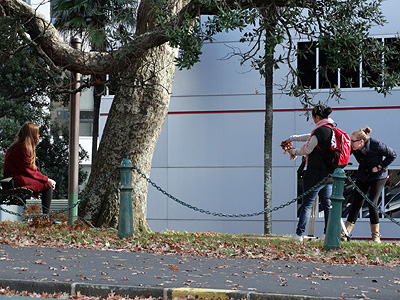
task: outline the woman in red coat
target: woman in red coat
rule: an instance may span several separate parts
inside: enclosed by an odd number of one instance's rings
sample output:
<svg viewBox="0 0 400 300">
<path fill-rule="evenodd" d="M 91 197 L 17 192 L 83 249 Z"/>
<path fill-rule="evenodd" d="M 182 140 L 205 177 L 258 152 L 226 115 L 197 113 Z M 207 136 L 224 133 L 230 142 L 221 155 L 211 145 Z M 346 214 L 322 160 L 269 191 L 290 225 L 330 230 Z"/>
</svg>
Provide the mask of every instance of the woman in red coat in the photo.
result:
<svg viewBox="0 0 400 300">
<path fill-rule="evenodd" d="M 15 187 L 25 187 L 31 189 L 37 198 L 39 193 L 41 194 L 42 206 L 42 210 L 45 215 L 49 212 L 52 196 L 52 192 L 55 187 L 56 182 L 41 173 L 36 165 L 36 147 L 39 141 L 39 127 L 33 123 L 25 122 L 20 129 L 17 136 L 17 140 L 13 143 L 7 151 L 5 156 L 4 167 L 4 177 L 13 177 Z"/>
</svg>

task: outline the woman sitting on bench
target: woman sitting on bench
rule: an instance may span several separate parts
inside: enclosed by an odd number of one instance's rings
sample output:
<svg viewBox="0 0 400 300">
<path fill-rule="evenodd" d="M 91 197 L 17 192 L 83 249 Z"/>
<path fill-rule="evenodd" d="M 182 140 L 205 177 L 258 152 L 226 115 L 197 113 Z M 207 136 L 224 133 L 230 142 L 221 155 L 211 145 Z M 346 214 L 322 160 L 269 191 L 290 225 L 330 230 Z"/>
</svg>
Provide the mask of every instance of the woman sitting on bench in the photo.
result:
<svg viewBox="0 0 400 300">
<path fill-rule="evenodd" d="M 31 189 L 36 197 L 41 193 L 42 209 L 43 214 L 48 214 L 52 198 L 53 189 L 55 188 L 56 182 L 41 173 L 36 165 L 36 147 L 39 141 L 39 127 L 33 123 L 25 122 L 20 129 L 17 135 L 17 139 L 6 152 L 4 163 L 4 177 L 13 177 L 15 187 L 25 187 Z"/>
</svg>

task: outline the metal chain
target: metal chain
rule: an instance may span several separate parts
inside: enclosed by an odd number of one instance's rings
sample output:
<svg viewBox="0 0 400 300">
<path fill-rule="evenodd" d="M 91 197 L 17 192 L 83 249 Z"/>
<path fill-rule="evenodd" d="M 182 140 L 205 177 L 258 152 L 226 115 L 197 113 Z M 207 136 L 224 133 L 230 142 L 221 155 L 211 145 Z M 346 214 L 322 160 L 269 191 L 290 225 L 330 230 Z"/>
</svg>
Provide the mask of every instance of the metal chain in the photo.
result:
<svg viewBox="0 0 400 300">
<path fill-rule="evenodd" d="M 0 207 L 0 211 L 1 210 L 12 215 L 14 215 L 23 218 L 33 218 L 44 217 L 48 217 L 62 213 L 71 209 L 75 207 L 85 200 L 89 198 L 91 196 L 105 184 L 119 167 L 116 167 L 103 179 L 97 187 L 96 187 L 84 197 L 73 204 L 72 205 L 62 209 L 55 211 L 53 211 L 47 214 L 39 214 L 31 215 L 23 214 L 11 211 L 6 209 L 2 207 Z"/>
<path fill-rule="evenodd" d="M 257 212 L 245 214 L 230 214 L 224 213 L 214 212 L 197 207 L 187 203 L 175 197 L 164 190 L 143 173 L 136 165 L 131 166 L 137 171 L 139 175 L 143 178 L 151 185 L 163 194 L 174 201 L 188 208 L 196 211 L 202 213 L 219 217 L 239 218 L 246 217 L 252 217 L 279 210 L 291 205 L 301 199 L 324 183 L 331 175 L 329 175 L 305 192 L 297 197 L 285 203 L 273 208 Z M 119 167 L 116 167 L 110 172 L 100 184 L 83 198 L 79 200 L 74 204 L 63 209 L 51 212 L 47 214 L 42 214 L 30 215 L 22 214 L 10 211 L 4 208 L 0 207 L 0 210 L 10 214 L 25 218 L 47 217 L 68 211 L 78 205 L 85 200 L 91 196 L 106 182 L 110 179 L 113 174 Z"/>
<path fill-rule="evenodd" d="M 202 209 L 187 203 L 175 197 L 164 190 L 155 183 L 138 168 L 137 166 L 133 165 L 133 167 L 139 174 L 143 178 L 150 184 L 159 191 L 166 196 L 176 202 L 188 208 L 196 211 L 202 213 L 214 216 L 223 217 L 237 218 L 246 217 L 251 217 L 279 210 L 288 206 L 296 202 L 303 197 L 323 184 L 331 175 L 329 175 L 301 195 L 294 199 L 293 199 L 286 203 L 276 207 L 257 212 L 245 214 L 230 214 L 214 212 L 208 210 Z"/>
<path fill-rule="evenodd" d="M 368 203 L 378 211 L 384 215 L 387 218 L 394 223 L 400 226 L 400 222 L 399 222 L 387 214 L 383 211 L 368 198 L 359 188 L 352 179 L 348 176 L 347 178 L 353 186 Z"/>
</svg>

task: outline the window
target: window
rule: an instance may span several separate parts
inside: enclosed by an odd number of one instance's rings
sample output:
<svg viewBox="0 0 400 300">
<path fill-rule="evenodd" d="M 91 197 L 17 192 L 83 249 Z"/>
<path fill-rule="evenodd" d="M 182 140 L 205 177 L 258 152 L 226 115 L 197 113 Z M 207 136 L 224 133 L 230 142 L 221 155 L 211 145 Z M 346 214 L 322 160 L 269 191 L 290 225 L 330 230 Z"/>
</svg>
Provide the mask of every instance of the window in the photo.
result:
<svg viewBox="0 0 400 300">
<path fill-rule="evenodd" d="M 79 134 L 81 136 L 92 136 L 93 132 L 93 111 L 80 111 L 80 115 Z"/>
<path fill-rule="evenodd" d="M 388 215 L 393 218 L 400 218 L 400 169 L 389 169 L 389 177 L 382 192 L 382 194 L 378 202 L 378 207 Z M 344 188 L 343 192 L 344 200 L 342 204 L 342 218 L 347 218 L 351 207 L 355 190 L 351 182 L 346 179 L 344 184 Z M 364 201 L 363 206 L 359 213 L 359 218 L 369 218 L 369 210 L 367 201 Z M 304 192 L 302 188 L 302 177 L 299 173 L 297 184 L 297 192 L 299 196 Z M 316 208 L 316 218 L 324 218 L 323 209 L 319 203 Z M 346 170 L 346 176 L 350 177 L 355 182 L 357 170 Z M 297 212 L 300 207 L 302 201 L 299 199 L 297 203 Z M 380 218 L 386 218 L 380 212 Z"/>
<path fill-rule="evenodd" d="M 361 57 L 359 66 L 353 68 L 333 70 L 327 69 L 327 57 L 323 51 L 316 47 L 314 42 L 298 42 L 297 62 L 298 74 L 298 84 L 302 84 L 305 88 L 316 89 L 327 89 L 336 86 L 343 88 L 349 88 L 370 87 L 381 80 L 381 75 L 375 71 L 370 66 L 362 61 L 372 62 L 376 61 L 380 64 L 385 64 L 389 72 L 392 71 L 400 72 L 400 66 L 397 59 L 398 55 L 391 53 L 383 55 L 383 52 L 375 53 L 375 60 L 371 60 L 371 58 Z M 390 51 L 400 53 L 400 41 L 396 38 L 374 38 L 375 43 L 383 43 Z"/>
<path fill-rule="evenodd" d="M 387 67 L 389 72 L 391 71 L 400 72 L 400 65 L 398 61 L 398 57 L 400 50 L 400 43 L 399 39 L 395 38 L 385 38 L 384 41 L 385 45 L 389 48 L 389 50 L 394 52 L 395 53 L 385 55 L 384 60 L 384 62 Z"/>
<path fill-rule="evenodd" d="M 299 79 L 304 87 L 315 89 L 316 87 L 316 82 L 315 78 L 316 74 L 316 48 L 313 42 L 304 42 L 298 44 L 298 55 L 297 59 L 299 74 Z"/>
<path fill-rule="evenodd" d="M 382 192 L 381 196 L 378 201 L 378 207 L 388 215 L 393 218 L 400 218 L 400 170 L 396 169 L 389 169 L 389 177 Z M 352 195 L 354 191 L 352 184 L 346 180 L 345 185 L 344 194 L 345 200 L 343 204 L 343 213 L 342 217 L 346 218 L 349 212 L 351 204 L 353 199 Z M 360 211 L 360 218 L 369 218 L 369 210 L 367 201 L 364 201 L 363 207 Z M 355 181 L 356 169 L 351 171 L 346 171 L 347 175 L 352 177 L 353 181 Z M 379 217 L 384 218 L 380 212 Z"/>
<path fill-rule="evenodd" d="M 333 71 L 329 69 L 328 68 L 327 62 L 327 58 L 324 52 L 319 49 L 318 50 L 319 57 L 318 66 L 318 75 L 319 83 L 318 85 L 320 89 L 329 88 L 331 88 L 335 86 L 338 86 L 338 70 Z"/>
</svg>

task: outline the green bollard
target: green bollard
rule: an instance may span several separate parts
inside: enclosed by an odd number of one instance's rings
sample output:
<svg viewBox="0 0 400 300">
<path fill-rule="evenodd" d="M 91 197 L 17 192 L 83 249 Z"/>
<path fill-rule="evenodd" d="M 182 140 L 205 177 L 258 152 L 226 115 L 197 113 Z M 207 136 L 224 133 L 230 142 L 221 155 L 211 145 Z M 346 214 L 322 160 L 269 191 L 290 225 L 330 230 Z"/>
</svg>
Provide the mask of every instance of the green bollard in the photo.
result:
<svg viewBox="0 0 400 300">
<path fill-rule="evenodd" d="M 131 171 L 133 167 L 131 161 L 128 159 L 123 159 L 120 167 L 121 171 L 120 203 L 119 212 L 118 235 L 119 238 L 129 238 L 133 236 L 133 220 L 132 197 L 132 192 L 133 188 L 131 182 L 132 184 L 132 178 Z"/>
<path fill-rule="evenodd" d="M 336 249 L 340 247 L 341 219 L 342 213 L 342 204 L 344 200 L 343 192 L 344 190 L 344 182 L 346 178 L 345 171 L 341 168 L 336 168 L 333 174 L 332 173 L 333 183 L 332 194 L 330 198 L 332 206 L 329 215 L 327 226 L 325 239 L 324 244 L 324 250 Z"/>
</svg>

